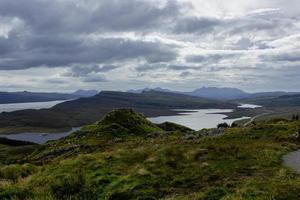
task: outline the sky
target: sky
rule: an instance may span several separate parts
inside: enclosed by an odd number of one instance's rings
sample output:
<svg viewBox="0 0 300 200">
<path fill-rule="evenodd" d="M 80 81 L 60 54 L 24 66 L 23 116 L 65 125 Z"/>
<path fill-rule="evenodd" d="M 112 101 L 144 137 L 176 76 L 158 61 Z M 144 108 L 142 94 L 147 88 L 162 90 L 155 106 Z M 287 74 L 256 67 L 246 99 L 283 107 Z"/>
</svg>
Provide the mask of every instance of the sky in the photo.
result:
<svg viewBox="0 0 300 200">
<path fill-rule="evenodd" d="M 24 1 L 0 0 L 0 91 L 51 91 L 68 92 L 79 89 L 116 90 L 124 90 L 148 87 L 159 87 L 187 91 L 204 86 L 225 87 L 234 87 L 252 92 L 281 90 L 290 91 L 300 91 L 300 0 L 157 0 L 28 0 Z"/>
</svg>

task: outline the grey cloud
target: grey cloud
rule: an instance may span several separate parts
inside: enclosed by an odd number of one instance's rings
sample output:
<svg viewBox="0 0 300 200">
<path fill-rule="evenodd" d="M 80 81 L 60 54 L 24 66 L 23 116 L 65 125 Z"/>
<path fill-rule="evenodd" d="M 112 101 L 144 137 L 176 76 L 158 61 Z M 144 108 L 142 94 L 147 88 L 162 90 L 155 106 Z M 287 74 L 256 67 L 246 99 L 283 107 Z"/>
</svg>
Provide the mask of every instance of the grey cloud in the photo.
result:
<svg viewBox="0 0 300 200">
<path fill-rule="evenodd" d="M 192 73 L 187 71 L 186 72 L 182 72 L 179 76 L 183 78 L 185 78 L 192 75 Z"/>
<path fill-rule="evenodd" d="M 280 10 L 276 10 L 274 9 L 271 13 L 267 8 L 267 10 L 263 12 L 263 11 L 255 13 L 253 13 L 232 19 L 224 20 L 223 19 L 222 28 L 226 29 L 227 34 L 253 33 L 253 32 L 257 33 L 261 31 L 271 31 L 275 29 L 276 30 L 277 28 L 277 32 L 275 32 L 272 34 L 279 33 L 284 30 L 278 30 L 278 27 L 284 28 L 286 27 L 293 26 L 293 21 L 292 19 L 287 17 L 280 12 Z M 220 33 L 224 34 L 224 31 Z"/>
<path fill-rule="evenodd" d="M 29 44 L 25 44 L 24 47 L 13 53 L 5 56 L 10 59 L 0 61 L 0 69 L 22 69 L 32 67 L 47 66 L 47 67 L 70 66 L 76 64 L 82 64 L 105 63 L 135 59 L 144 59 L 151 63 L 175 60 L 177 56 L 177 53 L 175 49 L 171 48 L 167 45 L 157 42 L 148 42 L 125 39 L 117 38 L 105 38 L 101 39 L 96 42 L 85 42 L 75 38 L 71 39 L 70 38 L 60 43 L 63 39 L 52 37 L 53 43 L 43 40 L 34 40 Z M 54 44 L 58 42 L 58 46 Z"/>
<path fill-rule="evenodd" d="M 89 76 L 82 79 L 83 82 L 91 83 L 106 82 L 107 82 L 107 80 L 104 76 L 100 75 L 102 76 L 97 75 L 99 76 Z"/>
<path fill-rule="evenodd" d="M 198 69 L 198 68 L 185 65 L 167 65 L 167 67 L 166 65 L 167 69 L 178 71 L 182 71 L 190 69 Z"/>
<path fill-rule="evenodd" d="M 300 62 L 300 51 L 294 50 L 293 51 L 289 51 L 273 53 L 274 54 L 261 55 L 260 58 L 263 61 L 268 61 L 279 62 L 277 61 L 284 62 Z"/>
<path fill-rule="evenodd" d="M 246 77 L 245 73 L 250 73 L 258 80 L 264 78 L 258 74 L 267 73 L 275 77 L 284 76 L 281 69 L 292 69 L 298 73 L 300 58 L 298 39 L 295 35 L 299 34 L 299 17 L 293 13 L 299 13 L 296 0 L 290 5 L 279 0 L 273 0 L 278 3 L 256 5 L 258 1 L 254 2 L 254 7 L 268 8 L 272 6 L 280 9 L 262 9 L 249 13 L 240 13 L 231 17 L 226 17 L 213 12 L 208 14 L 215 17 L 209 17 L 200 12 L 196 13 L 193 7 L 186 8 L 187 4 L 179 0 L 166 0 L 165 4 L 155 0 L 43 0 L 26 0 L 26 3 L 12 0 L 0 0 L 0 26 L 8 24 L 12 29 L 5 35 L 0 35 L 0 70 L 19 70 L 24 71 L 28 68 L 49 67 L 64 67 L 68 68 L 56 73 L 64 76 L 61 80 L 73 80 L 69 77 L 75 77 L 77 82 L 94 83 L 108 81 L 103 75 L 107 76 L 110 71 L 119 68 L 131 66 L 147 80 L 155 77 L 167 82 L 168 73 L 186 77 L 192 73 L 195 80 L 209 83 L 210 80 L 221 80 L 222 84 L 233 77 L 241 80 Z M 29 76 L 27 71 L 22 75 L 19 71 L 16 76 Z M 46 84 L 60 80 L 40 81 Z M 130 70 L 124 77 L 130 77 Z M 221 78 L 227 74 L 227 79 Z M 187 53 L 192 54 L 183 58 Z M 112 77 L 116 80 L 121 81 L 116 77 Z M 279 12 L 283 6 L 283 12 Z M 45 76 L 44 72 L 39 76 Z M 180 44 L 175 46 L 169 44 Z M 294 12 L 287 13 L 290 10 Z"/>
<path fill-rule="evenodd" d="M 239 53 L 225 53 L 227 54 L 221 53 L 223 54 L 219 53 L 221 54 L 215 54 L 197 55 L 190 55 L 186 56 L 185 60 L 188 62 L 193 63 L 217 63 L 225 59 L 231 59 L 236 57 L 240 55 Z"/>
<path fill-rule="evenodd" d="M 158 63 L 154 65 L 148 64 L 144 64 L 136 66 L 134 69 L 139 72 L 143 72 L 155 70 L 160 69 L 166 68 L 166 65 L 161 63 Z"/>
<path fill-rule="evenodd" d="M 178 1 L 169 0 L 164 7 L 160 8 L 158 7 L 150 1 L 144 1 L 132 0 L 130 1 L 106 0 L 101 2 L 97 10 L 92 17 L 92 21 L 96 22 L 101 27 L 105 27 L 110 30 L 118 31 L 135 30 L 139 30 L 143 31 L 159 27 L 163 27 L 167 25 L 171 21 L 180 13 L 181 7 L 177 2 Z M 117 15 L 119 17 L 113 17 Z"/>
<path fill-rule="evenodd" d="M 93 73 L 97 73 L 101 72 L 102 73 L 111 71 L 120 67 L 113 65 L 109 65 L 97 66 L 99 65 L 85 66 L 78 65 L 73 67 L 72 67 L 69 72 L 68 72 L 64 74 L 65 76 L 78 77 L 83 77 L 88 75 L 89 74 Z"/>
<path fill-rule="evenodd" d="M 53 79 L 49 79 L 45 80 L 46 83 L 55 84 L 62 84 L 66 83 L 66 81 L 56 78 L 51 78 Z"/>
<path fill-rule="evenodd" d="M 15 49 L 13 45 L 9 42 L 9 40 L 0 37 L 0 55 L 4 55 L 14 51 Z"/>
<path fill-rule="evenodd" d="M 135 70 L 139 72 L 143 72 L 157 70 L 161 69 L 177 71 L 184 71 L 190 69 L 192 70 L 199 69 L 199 67 L 195 67 L 184 65 L 167 64 L 163 63 L 160 63 L 156 64 L 148 64 L 140 65 L 136 67 L 135 66 Z"/>
<path fill-rule="evenodd" d="M 205 33 L 209 31 L 212 31 L 213 28 L 221 23 L 221 22 L 219 19 L 207 17 L 190 17 L 188 18 L 183 18 L 179 20 L 176 24 L 174 28 L 174 32 L 177 33 L 181 34 L 184 33 Z"/>
<path fill-rule="evenodd" d="M 133 31 L 142 33 L 151 29 L 155 31 L 160 27 L 166 27 L 178 14 L 182 8 L 177 2 L 169 0 L 164 6 L 159 6 L 151 1 L 147 1 L 133 0 L 129 1 L 117 0 L 105 0 L 101 1 L 91 0 L 84 1 L 34 0 L 29 0 L 20 7 L 20 2 L 7 0 L 2 0 L 0 3 L 0 17 L 9 18 L 18 18 L 24 25 L 21 29 L 13 30 L 9 33 L 8 38 L 4 38 L 0 37 L 0 54 L 3 59 L 0 62 L 0 69 L 11 70 L 45 66 L 49 67 L 66 66 L 70 66 L 76 64 L 89 64 L 108 63 L 112 61 L 119 62 L 130 59 L 145 59 L 148 63 L 167 62 L 176 59 L 177 55 L 176 51 L 173 47 L 157 42 L 150 42 L 120 38 L 102 38 L 95 40 L 87 36 L 93 34 L 116 32 Z"/>
<path fill-rule="evenodd" d="M 80 1 L 71 1 L 47 0 L 43 1 L 37 0 L 28 0 L 20 7 L 20 2 L 7 0 L 2 0 L 0 3 L 0 13 L 4 16 L 15 17 L 15 16 L 23 20 L 32 31 L 47 33 L 68 32 L 92 32 L 101 30 L 116 31 L 136 30 L 138 29 L 143 30 L 163 25 L 170 21 L 179 14 L 182 6 L 177 3 L 177 1 L 169 0 L 163 7 L 159 7 L 151 1 L 129 0 L 131 1 L 115 0 L 104 0 L 98 1 L 94 0 Z"/>
</svg>

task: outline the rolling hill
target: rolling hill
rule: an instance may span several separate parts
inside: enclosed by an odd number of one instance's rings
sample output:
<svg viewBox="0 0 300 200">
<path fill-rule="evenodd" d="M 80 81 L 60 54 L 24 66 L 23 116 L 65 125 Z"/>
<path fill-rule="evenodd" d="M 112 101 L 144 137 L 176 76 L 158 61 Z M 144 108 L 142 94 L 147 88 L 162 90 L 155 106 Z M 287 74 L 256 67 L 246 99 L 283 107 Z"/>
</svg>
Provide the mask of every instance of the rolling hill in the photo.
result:
<svg viewBox="0 0 300 200">
<path fill-rule="evenodd" d="M 251 96 L 251 94 L 249 93 L 247 93 L 239 89 L 233 88 L 226 88 L 208 87 L 203 87 L 190 92 L 184 94 L 187 94 L 193 96 L 203 97 L 208 98 L 222 100 L 228 100 L 246 98 Z"/>
<path fill-rule="evenodd" d="M 37 102 L 42 102 L 60 100 L 66 100 L 79 98 L 79 96 L 71 94 L 53 93 L 41 93 L 29 92 L 25 91 L 23 92 L 0 92 L 0 104 L 14 103 L 18 103 Z"/>
<path fill-rule="evenodd" d="M 291 95 L 300 94 L 296 92 L 287 92 L 281 91 L 265 92 L 251 93 L 235 88 L 230 88 L 226 87 L 222 88 L 216 87 L 204 87 L 188 92 L 179 91 L 175 91 L 158 87 L 156 88 L 147 88 L 135 90 L 128 90 L 128 92 L 133 93 L 141 93 L 145 91 L 151 91 L 166 92 L 194 96 L 211 99 L 226 101 L 233 100 L 249 99 L 256 98 L 273 97 L 277 97 L 285 95 Z"/>
<path fill-rule="evenodd" d="M 164 126 L 151 123 L 143 115 L 127 109 L 120 109 L 109 113 L 101 121 L 84 127 L 66 138 L 41 145 L 15 143 L 15 141 L 0 141 L 0 199 L 13 199 L 17 200 L 32 199 L 41 199 L 58 200 L 62 199 L 113 200 L 162 200 L 178 200 L 185 199 L 196 200 L 243 199 L 273 199 L 292 200 L 300 198 L 299 190 L 300 175 L 282 163 L 282 157 L 288 153 L 300 148 L 299 140 L 294 133 L 300 123 L 296 121 L 275 120 L 246 127 L 225 128 L 219 136 L 207 136 L 201 132 L 193 131 L 175 124 Z"/>
<path fill-rule="evenodd" d="M 76 91 L 71 94 L 82 97 L 90 97 L 95 95 L 99 93 L 98 92 L 97 90 L 84 90 L 80 89 Z"/>
<path fill-rule="evenodd" d="M 20 92 L 0 92 L 0 104 L 18 103 L 39 102 L 43 102 L 60 100 L 64 100 L 77 99 L 81 97 L 88 97 L 93 96 L 97 94 L 97 91 L 93 90 L 78 90 L 73 93 L 56 93 L 36 92 L 30 92 L 26 91 Z"/>
<path fill-rule="evenodd" d="M 153 117 L 161 115 L 173 115 L 177 113 L 176 111 L 172 111 L 172 109 L 194 109 L 217 108 L 236 108 L 237 104 L 214 100 L 172 93 L 150 91 L 137 94 L 122 92 L 103 91 L 93 97 L 77 99 L 59 104 L 50 109 L 32 110 L 25 110 L 8 113 L 4 113 L 0 114 L 0 126 L 2 130 L 6 130 L 12 127 L 14 131 L 19 128 L 28 128 L 25 130 L 30 130 L 34 127 L 45 128 L 67 128 L 76 127 L 95 122 L 103 117 L 105 113 L 109 112 L 114 109 L 121 108 L 131 108 L 146 115 L 148 117 Z"/>
<path fill-rule="evenodd" d="M 265 107 L 272 108 L 292 107 L 300 107 L 300 95 L 298 94 L 293 94 L 291 95 L 272 96 L 263 96 L 250 98 L 242 100 L 242 102 L 252 103 L 257 105 L 261 105 Z"/>
</svg>

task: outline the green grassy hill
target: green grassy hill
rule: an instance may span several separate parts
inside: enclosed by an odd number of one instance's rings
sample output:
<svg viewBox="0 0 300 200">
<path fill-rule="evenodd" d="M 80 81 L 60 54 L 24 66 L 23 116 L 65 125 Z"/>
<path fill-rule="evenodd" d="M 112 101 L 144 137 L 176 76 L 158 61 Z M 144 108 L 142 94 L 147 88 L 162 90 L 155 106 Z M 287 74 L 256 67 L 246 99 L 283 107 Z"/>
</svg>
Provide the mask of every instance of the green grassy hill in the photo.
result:
<svg viewBox="0 0 300 200">
<path fill-rule="evenodd" d="M 299 121 L 276 120 L 243 128 L 239 127 L 226 129 L 223 135 L 216 137 L 203 137 L 200 132 L 194 132 L 181 126 L 173 124 L 156 125 L 146 120 L 144 116 L 129 110 L 116 110 L 109 114 L 102 120 L 86 127 L 64 139 L 37 146 L 28 145 L 23 148 L 33 148 L 33 150 L 21 152 L 18 157 L 11 156 L 9 163 L 4 160 L 0 160 L 0 199 L 123 199 L 159 199 L 174 200 L 201 199 L 205 200 L 272 199 L 300 199 L 300 176 L 282 165 L 281 157 L 285 154 L 296 149 L 300 148 L 300 140 L 293 135 L 300 125 Z M 12 149 L 17 147 L 7 146 L 7 149 Z"/>
</svg>

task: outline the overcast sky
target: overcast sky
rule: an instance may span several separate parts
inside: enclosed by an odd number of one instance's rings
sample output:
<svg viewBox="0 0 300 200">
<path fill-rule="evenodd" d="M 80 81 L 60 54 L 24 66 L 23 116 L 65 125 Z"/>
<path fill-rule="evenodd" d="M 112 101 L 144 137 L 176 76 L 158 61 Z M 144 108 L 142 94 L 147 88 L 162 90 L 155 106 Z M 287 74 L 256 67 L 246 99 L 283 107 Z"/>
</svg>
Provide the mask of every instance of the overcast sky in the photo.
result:
<svg viewBox="0 0 300 200">
<path fill-rule="evenodd" d="M 121 90 L 148 87 L 161 87 L 186 91 L 205 86 L 237 87 L 249 91 L 260 91 L 279 90 L 300 91 L 300 0 L 171 0 L 34 0 L 19 1 L 13 0 L 0 0 L 0 90 L 5 91 L 27 90 L 36 91 L 70 91 L 78 89 Z"/>
</svg>

